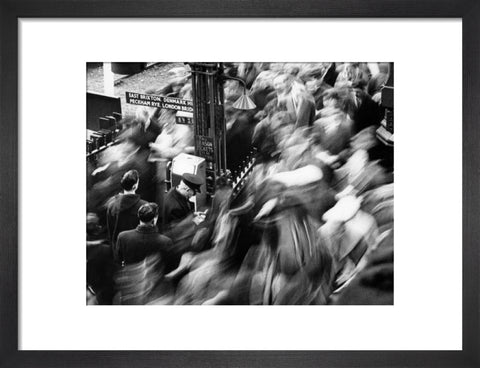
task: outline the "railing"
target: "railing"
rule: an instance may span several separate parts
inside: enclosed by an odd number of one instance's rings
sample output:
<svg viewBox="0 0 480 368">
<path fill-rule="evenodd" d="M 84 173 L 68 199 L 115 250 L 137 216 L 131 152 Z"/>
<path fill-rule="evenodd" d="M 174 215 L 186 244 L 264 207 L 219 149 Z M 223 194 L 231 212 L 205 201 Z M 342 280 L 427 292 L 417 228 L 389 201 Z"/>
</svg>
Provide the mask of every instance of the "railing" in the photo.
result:
<svg viewBox="0 0 480 368">
<path fill-rule="evenodd" d="M 245 166 L 244 168 L 237 177 L 238 178 L 234 179 L 232 194 L 232 198 L 234 199 L 238 196 L 245 186 L 246 183 L 253 170 L 253 169 L 255 162 L 255 158 L 252 158 Z"/>
</svg>

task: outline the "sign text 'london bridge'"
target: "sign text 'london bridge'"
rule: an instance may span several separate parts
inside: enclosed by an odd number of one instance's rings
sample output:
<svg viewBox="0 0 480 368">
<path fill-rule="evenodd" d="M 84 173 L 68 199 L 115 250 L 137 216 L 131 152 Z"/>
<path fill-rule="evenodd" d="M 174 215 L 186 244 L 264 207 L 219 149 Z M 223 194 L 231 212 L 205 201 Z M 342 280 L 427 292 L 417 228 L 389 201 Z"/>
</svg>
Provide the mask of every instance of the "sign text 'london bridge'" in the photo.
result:
<svg viewBox="0 0 480 368">
<path fill-rule="evenodd" d="M 193 104 L 192 100 L 188 100 L 172 97 L 168 97 L 152 94 L 146 94 L 131 92 L 126 92 L 126 101 L 128 104 L 132 104 L 144 106 L 149 107 L 155 107 L 169 109 L 186 112 L 193 112 Z"/>
</svg>

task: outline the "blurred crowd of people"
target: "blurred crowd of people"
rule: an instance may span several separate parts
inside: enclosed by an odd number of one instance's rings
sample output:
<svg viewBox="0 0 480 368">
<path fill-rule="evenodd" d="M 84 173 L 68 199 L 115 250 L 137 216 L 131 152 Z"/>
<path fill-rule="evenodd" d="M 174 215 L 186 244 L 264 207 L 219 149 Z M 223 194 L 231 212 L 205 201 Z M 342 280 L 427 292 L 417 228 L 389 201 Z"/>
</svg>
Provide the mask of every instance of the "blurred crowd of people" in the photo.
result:
<svg viewBox="0 0 480 368">
<path fill-rule="evenodd" d="M 194 153 L 194 138 L 191 126 L 176 123 L 174 110 L 139 107 L 136 114 L 123 120 L 119 143 L 108 148 L 87 166 L 87 304 L 393 304 L 393 151 L 378 140 L 376 133 L 385 113 L 381 103 L 381 91 L 389 77 L 389 63 L 225 63 L 225 75 L 243 79 L 256 106 L 255 110 L 237 110 L 232 105 L 243 92 L 241 84 L 234 80 L 225 81 L 225 114 L 227 134 L 227 164 L 234 176 L 242 170 L 242 160 L 254 150 L 256 159 L 251 174 L 240 196 L 232 197 L 232 184 L 227 175 L 217 179 L 215 194 L 207 211 L 194 213 L 189 204 L 190 198 L 200 191 L 201 181 L 196 175 L 184 174 L 180 183 L 163 195 L 168 163 L 179 153 Z M 146 89 L 146 93 L 192 99 L 188 66 L 172 68 L 163 87 Z M 149 160 L 153 155 L 160 164 L 153 165 Z"/>
</svg>

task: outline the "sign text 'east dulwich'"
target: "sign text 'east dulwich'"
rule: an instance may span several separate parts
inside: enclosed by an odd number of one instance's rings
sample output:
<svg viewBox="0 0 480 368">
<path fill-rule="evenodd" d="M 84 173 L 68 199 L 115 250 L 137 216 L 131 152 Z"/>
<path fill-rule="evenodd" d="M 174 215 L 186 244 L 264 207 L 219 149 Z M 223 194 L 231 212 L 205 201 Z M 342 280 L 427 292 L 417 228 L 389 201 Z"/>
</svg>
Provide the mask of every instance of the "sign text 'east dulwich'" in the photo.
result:
<svg viewBox="0 0 480 368">
<path fill-rule="evenodd" d="M 155 107 L 180 111 L 189 112 L 193 112 L 193 104 L 192 100 L 188 100 L 172 97 L 167 97 L 158 95 L 150 94 L 145 94 L 130 92 L 126 92 L 126 102 L 130 104 L 140 105 L 150 107 Z"/>
</svg>

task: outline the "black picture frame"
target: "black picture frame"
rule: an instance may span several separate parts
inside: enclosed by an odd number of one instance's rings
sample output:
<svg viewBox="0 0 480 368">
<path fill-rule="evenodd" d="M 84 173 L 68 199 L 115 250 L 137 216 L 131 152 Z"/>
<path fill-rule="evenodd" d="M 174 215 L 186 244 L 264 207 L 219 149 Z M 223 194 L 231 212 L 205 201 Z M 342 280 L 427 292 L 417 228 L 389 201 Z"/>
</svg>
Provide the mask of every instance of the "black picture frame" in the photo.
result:
<svg viewBox="0 0 480 368">
<path fill-rule="evenodd" d="M 477 120 L 480 115 L 480 2 L 475 0 L 362 0 L 237 0 L 233 1 L 217 0 L 202 1 L 196 0 L 137 0 L 131 1 L 93 0 L 82 1 L 68 0 L 0 0 L 0 36 L 1 40 L 0 63 L 0 158 L 2 173 L 0 182 L 0 367 L 209 367 L 479 367 L 480 363 L 479 255 L 477 244 L 480 228 L 477 224 L 479 218 L 480 130 Z M 463 18 L 463 237 L 463 351 L 134 351 L 19 351 L 17 347 L 18 335 L 18 199 L 19 149 L 18 136 L 18 18 L 24 17 L 72 18 L 77 17 L 151 17 L 291 17 L 306 18 L 321 17 L 416 18 L 420 17 Z"/>
</svg>

